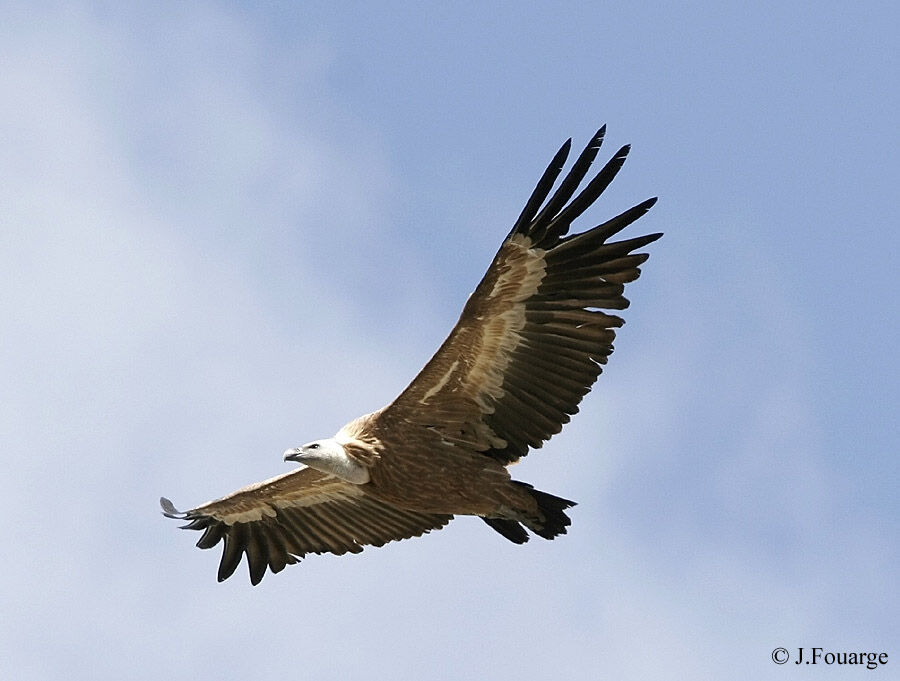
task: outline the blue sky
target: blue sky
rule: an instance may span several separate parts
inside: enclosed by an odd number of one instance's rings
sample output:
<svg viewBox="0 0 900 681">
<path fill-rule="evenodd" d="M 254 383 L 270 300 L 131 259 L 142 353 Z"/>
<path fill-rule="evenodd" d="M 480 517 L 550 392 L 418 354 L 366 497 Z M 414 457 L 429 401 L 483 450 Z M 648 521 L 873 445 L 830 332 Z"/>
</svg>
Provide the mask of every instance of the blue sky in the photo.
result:
<svg viewBox="0 0 900 681">
<path fill-rule="evenodd" d="M 890 3 L 694 3 L 634 5 L 481 3 L 433 9 L 422 4 L 242 3 L 7 3 L 0 10 L 0 370 L 6 397 L 0 405 L 6 472 L 0 481 L 5 563 L 0 587 L 0 677 L 20 679 L 256 678 L 288 674 L 305 678 L 691 678 L 780 679 L 795 672 L 770 662 L 775 646 L 885 651 L 900 665 L 898 602 L 898 287 L 898 9 Z M 567 430 L 516 468 L 516 477 L 578 502 L 568 536 L 514 547 L 474 519 L 460 518 L 440 533 L 347 557 L 313 557 L 252 589 L 243 566 L 228 583 L 215 583 L 215 552 L 202 552 L 156 510 L 162 493 L 184 508 L 284 471 L 283 449 L 336 431 L 343 423 L 390 401 L 442 341 L 552 154 L 569 135 L 581 146 L 601 123 L 609 124 L 608 153 L 630 142 L 634 151 L 613 186 L 580 226 L 586 228 L 651 195 L 661 201 L 630 233 L 666 232 L 629 294 L 633 303 L 607 369 Z"/>
</svg>

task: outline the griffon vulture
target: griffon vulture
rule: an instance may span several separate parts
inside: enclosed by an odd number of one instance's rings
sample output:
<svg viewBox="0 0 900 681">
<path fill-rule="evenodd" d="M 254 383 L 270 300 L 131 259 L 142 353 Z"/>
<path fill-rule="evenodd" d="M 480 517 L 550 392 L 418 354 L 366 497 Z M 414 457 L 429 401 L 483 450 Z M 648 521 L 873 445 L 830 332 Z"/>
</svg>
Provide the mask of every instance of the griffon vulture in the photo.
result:
<svg viewBox="0 0 900 681">
<path fill-rule="evenodd" d="M 344 554 L 441 529 L 456 515 L 475 515 L 510 541 L 524 544 L 532 533 L 549 540 L 565 532 L 571 521 L 565 511 L 575 503 L 535 489 L 529 484 L 511 479 L 507 467 L 560 431 L 597 378 L 613 349 L 615 330 L 624 320 L 608 311 L 627 308 L 624 285 L 637 279 L 648 254 L 633 252 L 660 238 L 659 233 L 616 241 L 611 238 L 646 213 L 655 202 L 653 197 L 594 228 L 569 235 L 570 225 L 600 196 L 622 166 L 630 147 L 625 146 L 575 195 L 603 143 L 604 125 L 579 156 L 554 193 L 550 194 L 571 149 L 569 139 L 553 158 L 445 342 L 407 388 L 389 405 L 352 421 L 333 436 L 287 450 L 283 459 L 301 464 L 300 468 L 181 513 L 166 499 L 161 499 L 164 515 L 188 521 L 184 528 L 203 531 L 196 546 L 206 549 L 225 542 L 217 579 L 228 579 L 246 553 L 251 583 L 258 584 L 268 567 L 274 574 L 310 553 Z"/>
</svg>

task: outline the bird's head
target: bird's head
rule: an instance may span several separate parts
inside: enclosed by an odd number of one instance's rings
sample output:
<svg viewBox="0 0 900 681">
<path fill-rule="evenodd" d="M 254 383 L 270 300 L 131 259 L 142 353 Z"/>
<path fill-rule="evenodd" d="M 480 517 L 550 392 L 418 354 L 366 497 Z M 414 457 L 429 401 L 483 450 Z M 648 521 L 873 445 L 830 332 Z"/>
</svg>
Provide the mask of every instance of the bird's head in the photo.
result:
<svg viewBox="0 0 900 681">
<path fill-rule="evenodd" d="M 368 469 L 360 463 L 348 455 L 343 445 L 334 438 L 328 438 L 310 442 L 299 447 L 287 450 L 284 454 L 284 460 L 297 462 L 325 473 L 329 473 L 347 481 L 357 484 L 363 484 L 369 481 Z"/>
<path fill-rule="evenodd" d="M 343 446 L 333 439 L 328 437 L 328 439 L 316 440 L 303 445 L 299 447 L 286 450 L 284 456 L 284 461 L 293 461 L 314 467 L 313 463 L 337 459 L 347 457 Z"/>
</svg>

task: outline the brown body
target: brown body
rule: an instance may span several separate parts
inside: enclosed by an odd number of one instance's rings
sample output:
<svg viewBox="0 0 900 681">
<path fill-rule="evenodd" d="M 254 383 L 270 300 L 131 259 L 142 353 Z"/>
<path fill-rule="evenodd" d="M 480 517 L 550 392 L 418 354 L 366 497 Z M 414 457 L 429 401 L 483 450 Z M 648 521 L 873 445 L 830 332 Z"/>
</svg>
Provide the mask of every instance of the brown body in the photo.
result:
<svg viewBox="0 0 900 681">
<path fill-rule="evenodd" d="M 390 418 L 383 417 L 380 411 L 348 424 L 369 426 L 366 432 L 375 434 L 381 444 L 376 448 L 350 447 L 348 453 L 370 465 L 371 481 L 362 487 L 366 493 L 391 505 L 413 511 L 438 514 L 491 516 L 499 514 L 501 508 L 519 508 L 537 516 L 537 505 L 530 496 L 513 484 L 505 466 L 467 445 L 449 443 L 438 430 L 425 424 L 407 422 L 400 427 Z M 403 443 L 393 443 L 391 433 L 404 433 Z"/>
<path fill-rule="evenodd" d="M 643 215 L 656 200 L 651 199 L 588 231 L 566 237 L 572 222 L 601 194 L 623 163 L 629 147 L 623 147 L 576 197 L 575 193 L 596 155 L 603 137 L 603 128 L 579 157 L 552 197 L 550 192 L 568 153 L 569 142 L 557 153 L 476 290 L 469 298 L 454 330 L 411 384 L 389 406 L 350 422 L 328 444 L 340 448 L 339 459 L 354 469 L 354 476 L 342 475 L 343 468 L 305 468 L 243 489 L 182 514 L 163 499 L 165 515 L 189 519 L 188 528 L 205 531 L 197 545 L 205 549 L 225 540 L 218 579 L 228 577 L 246 553 L 253 583 L 260 581 L 267 567 L 276 573 L 307 553 L 361 551 L 364 544 L 377 545 L 439 529 L 455 515 L 477 516 L 514 543 L 526 542 L 529 531 L 549 539 L 565 532 L 570 521 L 564 510 L 574 504 L 511 479 L 506 467 L 546 441 L 567 422 L 600 373 L 622 319 L 603 311 L 625 309 L 624 284 L 637 279 L 647 255 L 632 252 L 660 237 L 659 233 L 611 243 L 608 239 Z"/>
</svg>

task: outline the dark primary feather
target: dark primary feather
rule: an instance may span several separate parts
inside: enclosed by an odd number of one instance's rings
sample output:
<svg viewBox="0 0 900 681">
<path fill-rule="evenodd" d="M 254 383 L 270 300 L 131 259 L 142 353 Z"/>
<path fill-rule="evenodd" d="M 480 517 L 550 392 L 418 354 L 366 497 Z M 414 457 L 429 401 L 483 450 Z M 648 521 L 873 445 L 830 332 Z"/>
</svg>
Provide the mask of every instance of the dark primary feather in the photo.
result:
<svg viewBox="0 0 900 681">
<path fill-rule="evenodd" d="M 598 131 L 592 140 L 582 152 L 554 194 L 540 212 L 532 220 L 532 237 L 537 242 L 544 235 L 538 230 L 545 230 L 550 221 L 569 201 L 588 172 L 602 145 L 606 130 L 605 124 Z"/>
<path fill-rule="evenodd" d="M 572 140 L 570 137 L 562 146 L 549 164 L 525 205 L 522 212 L 510 232 L 509 236 L 520 231 L 523 227 L 532 223 L 534 215 L 546 198 L 549 192 L 563 168 L 571 147 Z"/>
<path fill-rule="evenodd" d="M 630 149 L 630 145 L 625 145 L 617 153 L 588 184 L 583 191 L 574 198 L 570 204 L 554 216 L 546 226 L 535 224 L 529 232 L 534 242 L 542 247 L 550 247 L 561 237 L 567 233 L 573 221 L 579 217 L 602 193 L 608 186 L 622 167 Z"/>
</svg>

